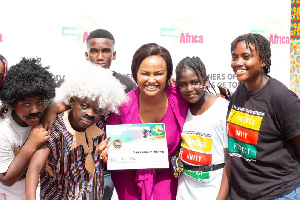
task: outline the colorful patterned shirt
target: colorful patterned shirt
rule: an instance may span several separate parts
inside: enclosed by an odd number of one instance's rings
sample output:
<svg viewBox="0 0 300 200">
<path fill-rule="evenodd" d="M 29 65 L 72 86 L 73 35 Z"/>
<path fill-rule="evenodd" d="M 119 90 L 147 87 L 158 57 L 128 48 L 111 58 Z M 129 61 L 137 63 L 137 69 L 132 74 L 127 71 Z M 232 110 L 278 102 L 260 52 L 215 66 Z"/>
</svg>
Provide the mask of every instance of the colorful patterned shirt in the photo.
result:
<svg viewBox="0 0 300 200">
<path fill-rule="evenodd" d="M 88 131 L 89 129 L 86 130 L 86 134 L 74 131 L 71 127 L 68 120 L 68 110 L 64 113 L 58 115 L 57 119 L 52 127 L 50 139 L 46 143 L 50 151 L 45 169 L 42 170 L 40 177 L 41 199 L 102 199 L 103 193 L 103 164 L 98 153 L 95 150 L 102 140 L 104 136 L 103 132 L 100 128 L 104 128 L 106 121 L 105 116 L 102 116 L 97 125 L 99 127 L 93 126 L 89 128 L 96 128 L 97 137 L 89 138 Z M 81 134 L 87 140 L 82 140 L 77 134 Z M 92 143 L 93 147 L 88 146 Z M 92 165 L 92 174 L 90 171 Z M 87 141 L 91 141 L 88 145 Z M 90 152 L 86 151 L 90 148 Z"/>
</svg>

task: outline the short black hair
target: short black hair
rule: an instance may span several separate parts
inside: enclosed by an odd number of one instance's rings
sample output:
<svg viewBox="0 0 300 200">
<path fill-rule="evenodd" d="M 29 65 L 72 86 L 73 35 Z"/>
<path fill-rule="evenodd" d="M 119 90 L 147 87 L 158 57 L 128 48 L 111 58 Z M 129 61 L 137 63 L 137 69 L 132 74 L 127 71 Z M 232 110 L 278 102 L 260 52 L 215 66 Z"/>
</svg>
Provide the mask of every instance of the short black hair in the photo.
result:
<svg viewBox="0 0 300 200">
<path fill-rule="evenodd" d="M 254 34 L 250 33 L 242 35 L 241 35 L 236 38 L 231 44 L 231 51 L 232 53 L 235 49 L 238 43 L 245 40 L 246 46 L 248 48 L 253 52 L 256 50 L 259 52 L 259 56 L 261 60 L 265 63 L 265 67 L 263 69 L 265 74 L 267 74 L 270 72 L 271 60 L 271 53 L 270 42 L 263 36 L 259 34 Z M 249 44 L 254 45 L 255 49 L 252 49 L 249 45 Z"/>
<path fill-rule="evenodd" d="M 48 71 L 42 67 L 40 58 L 22 58 L 20 62 L 15 65 L 11 66 L 8 71 L 1 90 L 0 93 L 0 98 L 3 103 L 11 106 L 18 101 L 23 100 L 27 98 L 39 96 L 44 97 L 46 102 L 55 97 L 55 86 L 56 88 L 55 80 L 53 74 Z"/>
<path fill-rule="evenodd" d="M 144 59 L 150 56 L 157 55 L 162 57 L 166 63 L 167 65 L 167 81 L 171 78 L 173 70 L 173 65 L 171 56 L 168 50 L 161 46 L 155 43 L 150 43 L 142 45 L 138 50 L 137 50 L 133 56 L 133 58 L 131 68 L 132 76 L 136 83 L 137 81 L 137 73 L 140 66 L 140 65 Z"/>
<path fill-rule="evenodd" d="M 90 39 L 95 38 L 105 38 L 109 39 L 113 41 L 113 44 L 115 44 L 115 40 L 113 35 L 108 31 L 104 29 L 97 29 L 93 31 L 92 31 L 87 38 L 86 42 L 88 42 Z"/>
</svg>

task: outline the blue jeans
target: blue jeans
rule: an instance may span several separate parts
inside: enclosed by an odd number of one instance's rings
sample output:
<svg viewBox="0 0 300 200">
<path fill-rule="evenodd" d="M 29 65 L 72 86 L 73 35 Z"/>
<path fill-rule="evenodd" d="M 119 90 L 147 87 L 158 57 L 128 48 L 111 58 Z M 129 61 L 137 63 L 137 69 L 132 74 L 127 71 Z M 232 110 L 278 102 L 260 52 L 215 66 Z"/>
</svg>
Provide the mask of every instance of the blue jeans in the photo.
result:
<svg viewBox="0 0 300 200">
<path fill-rule="evenodd" d="M 103 200 L 111 200 L 113 194 L 114 188 L 114 186 L 111 178 L 111 174 L 107 172 L 106 173 L 104 176 L 104 191 Z"/>
<path fill-rule="evenodd" d="M 274 199 L 275 200 L 300 200 L 300 186 L 294 190 L 290 193 L 278 198 Z"/>
</svg>

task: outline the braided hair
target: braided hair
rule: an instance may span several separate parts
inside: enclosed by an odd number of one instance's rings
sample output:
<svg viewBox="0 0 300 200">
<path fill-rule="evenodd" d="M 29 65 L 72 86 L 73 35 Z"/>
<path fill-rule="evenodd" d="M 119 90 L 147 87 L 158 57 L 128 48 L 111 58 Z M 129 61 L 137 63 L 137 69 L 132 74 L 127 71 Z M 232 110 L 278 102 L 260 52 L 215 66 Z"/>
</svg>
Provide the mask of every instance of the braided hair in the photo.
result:
<svg viewBox="0 0 300 200">
<path fill-rule="evenodd" d="M 249 33 L 237 37 L 231 44 L 231 51 L 232 53 L 235 49 L 238 43 L 242 41 L 245 41 L 246 45 L 246 47 L 250 49 L 251 52 L 254 52 L 256 49 L 259 53 L 259 56 L 261 60 L 265 63 L 265 67 L 263 69 L 265 74 L 267 74 L 270 72 L 271 60 L 271 55 L 270 42 L 263 36 L 259 34 L 255 34 Z M 252 49 L 250 45 L 254 45 L 255 49 Z"/>
<path fill-rule="evenodd" d="M 188 57 L 183 58 L 178 64 L 175 71 L 176 75 L 176 79 L 177 81 L 180 77 L 181 72 L 184 70 L 189 69 L 193 70 L 196 74 L 199 80 L 201 80 L 201 77 L 204 83 L 207 76 L 206 69 L 204 64 L 200 58 L 194 56 L 191 58 L 187 56 Z M 212 84 L 209 82 L 210 87 L 211 87 L 214 91 L 216 95 L 216 92 Z M 212 93 L 209 89 L 209 87 L 207 87 L 208 92 Z"/>
</svg>

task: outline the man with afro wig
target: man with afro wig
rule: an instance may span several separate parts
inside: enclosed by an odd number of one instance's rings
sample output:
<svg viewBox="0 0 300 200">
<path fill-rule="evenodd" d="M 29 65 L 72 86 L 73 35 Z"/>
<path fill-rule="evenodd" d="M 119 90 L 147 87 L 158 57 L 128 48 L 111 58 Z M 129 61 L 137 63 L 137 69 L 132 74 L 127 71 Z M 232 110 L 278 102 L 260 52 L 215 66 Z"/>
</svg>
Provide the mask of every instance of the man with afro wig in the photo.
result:
<svg viewBox="0 0 300 200">
<path fill-rule="evenodd" d="M 103 180 L 104 176 L 103 171 L 104 166 L 102 161 L 106 162 L 108 159 L 107 155 L 109 138 L 105 138 L 103 123 L 105 123 L 105 115 L 112 112 L 119 113 L 118 109 L 122 102 L 126 100 L 126 96 L 124 90 L 125 87 L 113 76 L 110 70 L 99 67 L 92 66 L 93 64 L 86 62 L 77 69 L 73 67 L 72 70 L 56 93 L 56 98 L 63 101 L 66 105 L 70 105 L 70 109 L 58 115 L 51 129 L 50 139 L 34 153 L 31 159 L 26 176 L 26 199 L 35 199 L 36 195 L 36 191 L 40 173 L 41 186 L 40 199 L 85 199 L 94 200 L 102 199 L 103 195 Z M 46 168 L 42 167 L 47 163 Z"/>
<path fill-rule="evenodd" d="M 34 152 L 49 139 L 49 133 L 39 123 L 48 101 L 55 97 L 55 81 L 52 74 L 43 67 L 39 58 L 22 58 L 20 62 L 10 68 L 7 73 L 0 92 L 0 98 L 3 104 L 7 105 L 9 109 L 5 116 L 5 119 L 0 119 L 0 199 L 25 199 L 25 178 L 24 173 Z"/>
</svg>

